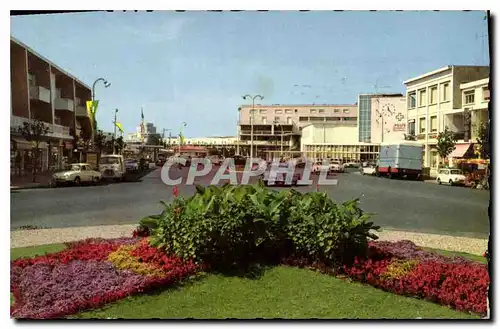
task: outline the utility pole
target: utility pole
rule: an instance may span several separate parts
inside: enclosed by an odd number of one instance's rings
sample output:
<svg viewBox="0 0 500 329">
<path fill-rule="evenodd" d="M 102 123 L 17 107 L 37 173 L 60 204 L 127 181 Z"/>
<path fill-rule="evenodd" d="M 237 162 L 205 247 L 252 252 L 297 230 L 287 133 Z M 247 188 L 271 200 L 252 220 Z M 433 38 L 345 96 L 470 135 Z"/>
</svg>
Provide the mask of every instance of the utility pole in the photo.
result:
<svg viewBox="0 0 500 329">
<path fill-rule="evenodd" d="M 279 123 L 279 122 L 275 120 L 274 123 L 276 125 L 280 127 L 281 131 L 281 147 L 280 145 L 281 153 L 281 157 L 283 157 L 283 150 L 284 134 L 283 125 Z"/>
<path fill-rule="evenodd" d="M 117 109 L 115 109 L 114 120 L 114 128 L 113 141 L 112 145 L 113 149 L 113 154 L 115 154 L 115 147 L 116 135 L 116 131 L 117 125 L 116 127 L 117 121 L 117 114 L 119 110 Z"/>
<path fill-rule="evenodd" d="M 255 96 L 249 95 L 248 94 L 244 96 L 241 97 L 245 100 L 250 99 L 252 100 L 252 106 L 250 118 L 251 127 L 251 131 L 250 150 L 250 158 L 253 159 L 253 126 L 254 122 L 255 106 L 255 99 L 260 98 L 258 99 L 262 100 L 265 98 L 263 96 L 259 95 L 253 95 Z"/>
</svg>

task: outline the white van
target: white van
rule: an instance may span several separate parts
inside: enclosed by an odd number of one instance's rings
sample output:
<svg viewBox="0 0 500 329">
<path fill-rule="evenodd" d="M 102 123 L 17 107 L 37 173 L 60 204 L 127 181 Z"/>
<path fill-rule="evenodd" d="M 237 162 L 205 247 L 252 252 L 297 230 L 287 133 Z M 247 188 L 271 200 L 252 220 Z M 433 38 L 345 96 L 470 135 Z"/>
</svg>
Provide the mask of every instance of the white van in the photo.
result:
<svg viewBox="0 0 500 329">
<path fill-rule="evenodd" d="M 102 179 L 110 179 L 120 181 L 125 179 L 126 170 L 124 160 L 122 155 L 102 155 L 99 162 L 99 171 L 102 175 Z"/>
</svg>

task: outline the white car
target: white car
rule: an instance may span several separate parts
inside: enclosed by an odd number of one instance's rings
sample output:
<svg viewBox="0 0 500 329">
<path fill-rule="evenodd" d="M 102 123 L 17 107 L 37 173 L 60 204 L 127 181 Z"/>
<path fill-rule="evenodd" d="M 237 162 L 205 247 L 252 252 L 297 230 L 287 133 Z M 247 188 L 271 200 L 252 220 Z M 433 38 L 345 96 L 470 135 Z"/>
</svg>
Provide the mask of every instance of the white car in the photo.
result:
<svg viewBox="0 0 500 329">
<path fill-rule="evenodd" d="M 56 186 L 58 185 L 72 183 L 78 185 L 82 183 L 92 183 L 94 184 L 99 183 L 102 177 L 100 172 L 93 170 L 89 164 L 85 163 L 78 163 L 74 164 L 71 164 L 69 170 L 64 171 L 60 172 L 54 174 L 52 183 Z"/>
<path fill-rule="evenodd" d="M 131 159 L 129 159 L 125 161 L 125 165 L 126 171 L 136 172 L 139 171 L 139 165 L 137 160 Z"/>
<path fill-rule="evenodd" d="M 368 165 L 366 166 L 361 168 L 360 171 L 362 175 L 375 175 L 376 173 L 376 167 L 374 166 Z"/>
<path fill-rule="evenodd" d="M 223 160 L 220 156 L 216 155 L 210 155 L 212 156 L 208 156 L 207 159 L 214 165 L 220 165 Z"/>
<path fill-rule="evenodd" d="M 340 172 L 338 173 L 344 172 L 344 168 L 343 164 L 338 161 L 330 161 L 329 166 L 329 172 Z"/>
<path fill-rule="evenodd" d="M 325 165 L 320 162 L 317 162 L 312 165 L 311 172 L 314 174 L 319 174 L 323 171 L 330 172 L 330 168 L 329 165 Z"/>
<path fill-rule="evenodd" d="M 283 186 L 287 185 L 286 182 L 286 177 L 287 177 L 285 173 L 277 173 L 275 174 L 276 176 L 273 183 L 270 182 L 270 176 L 272 167 L 270 165 L 262 175 L 261 173 L 261 179 L 266 186 L 269 185 L 279 185 Z M 297 186 L 299 181 L 301 180 L 301 174 L 295 173 L 294 173 L 292 177 L 291 184 L 293 186 Z M 288 167 L 288 163 L 283 163 L 278 166 L 282 167 Z"/>
<path fill-rule="evenodd" d="M 438 174 L 438 176 L 436 180 L 438 184 L 446 183 L 450 185 L 461 185 L 465 183 L 466 178 L 463 174 L 461 170 L 457 169 L 441 169 Z"/>
</svg>

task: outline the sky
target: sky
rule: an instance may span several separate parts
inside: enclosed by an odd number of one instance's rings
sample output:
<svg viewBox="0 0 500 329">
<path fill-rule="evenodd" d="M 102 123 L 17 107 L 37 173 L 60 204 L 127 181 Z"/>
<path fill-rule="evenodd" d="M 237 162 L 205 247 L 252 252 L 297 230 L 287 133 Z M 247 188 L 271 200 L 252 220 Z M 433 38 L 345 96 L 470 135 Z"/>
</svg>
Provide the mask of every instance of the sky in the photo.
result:
<svg viewBox="0 0 500 329">
<path fill-rule="evenodd" d="M 141 105 L 144 110 L 145 121 L 154 123 L 160 133 L 163 128 L 177 136 L 183 121 L 188 125 L 183 130 L 185 137 L 235 136 L 237 131 L 238 107 L 249 102 L 242 99 L 244 94 L 260 94 L 264 96 L 263 104 L 355 104 L 360 93 L 404 93 L 403 81 L 447 65 L 489 65 L 488 28 L 482 11 L 465 11 L 344 12 L 322 11 L 300 12 L 292 11 L 258 12 L 190 12 L 157 11 L 153 12 L 95 12 L 11 17 L 11 35 L 90 86 L 98 77 L 105 77 L 112 85 L 107 89 L 100 83 L 96 85 L 96 98 L 100 101 L 97 118 L 100 129 L 113 132 L 114 109 L 119 108 L 118 121 L 122 123 L 126 133 L 135 132 L 140 123 Z"/>
</svg>

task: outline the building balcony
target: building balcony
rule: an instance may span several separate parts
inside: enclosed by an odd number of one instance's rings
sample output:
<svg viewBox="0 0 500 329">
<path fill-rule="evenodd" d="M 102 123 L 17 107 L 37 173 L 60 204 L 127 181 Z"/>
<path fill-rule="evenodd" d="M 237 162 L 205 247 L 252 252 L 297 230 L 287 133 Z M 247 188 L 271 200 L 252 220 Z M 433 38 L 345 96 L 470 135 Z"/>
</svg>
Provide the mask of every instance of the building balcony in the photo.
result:
<svg viewBox="0 0 500 329">
<path fill-rule="evenodd" d="M 74 138 L 70 134 L 70 128 L 66 126 L 57 125 L 44 122 L 45 126 L 49 128 L 49 132 L 47 135 L 47 137 L 66 139 L 70 139 Z M 11 115 L 10 125 L 11 129 L 11 132 L 17 132 L 19 128 L 23 126 L 24 122 L 30 122 L 30 119 L 22 117 Z"/>
<path fill-rule="evenodd" d="M 64 98 L 56 98 L 55 101 L 55 109 L 57 110 L 64 111 L 68 111 L 73 112 L 74 110 L 74 101 L 70 99 Z"/>
<path fill-rule="evenodd" d="M 77 105 L 75 108 L 75 112 L 77 117 L 88 118 L 88 113 L 85 107 L 83 106 Z"/>
<path fill-rule="evenodd" d="M 40 86 L 30 86 L 29 89 L 29 95 L 31 100 L 39 101 L 42 102 L 50 104 L 51 102 L 51 94 L 50 90 L 44 87 Z"/>
</svg>

